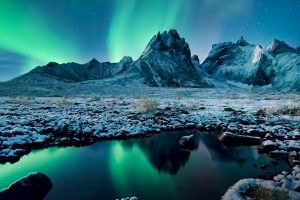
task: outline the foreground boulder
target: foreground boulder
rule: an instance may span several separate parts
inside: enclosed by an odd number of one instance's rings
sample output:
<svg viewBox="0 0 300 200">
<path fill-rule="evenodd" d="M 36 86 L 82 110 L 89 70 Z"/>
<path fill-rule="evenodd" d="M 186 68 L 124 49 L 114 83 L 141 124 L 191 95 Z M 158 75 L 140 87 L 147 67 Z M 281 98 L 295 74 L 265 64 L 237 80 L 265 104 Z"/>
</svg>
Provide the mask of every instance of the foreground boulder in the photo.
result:
<svg viewBox="0 0 300 200">
<path fill-rule="evenodd" d="M 264 199 L 281 200 L 285 199 L 296 200 L 300 199 L 300 181 L 298 177 L 300 176 L 300 166 L 294 166 L 291 172 L 287 172 L 283 171 L 283 172 L 273 177 L 273 180 L 252 179 L 244 179 L 240 180 L 228 189 L 224 195 L 223 194 L 222 200 L 233 200 L 240 199 L 238 200 L 255 199 Z"/>
<path fill-rule="evenodd" d="M 259 199 L 263 199 L 284 200 L 282 199 L 298 200 L 300 197 L 300 193 L 280 186 L 280 184 L 276 183 L 277 182 L 270 180 L 254 179 L 250 178 L 252 179 L 243 179 L 239 181 L 229 188 L 226 192 L 222 197 L 221 200 L 236 200 Z"/>
<path fill-rule="evenodd" d="M 49 177 L 41 173 L 32 173 L 27 176 L 10 185 L 9 188 L 3 189 L 5 190 L 0 191 L 0 200 L 41 200 L 45 198 L 48 193 L 51 189 L 53 185 Z"/>
<path fill-rule="evenodd" d="M 228 146 L 232 146 L 249 145 L 256 145 L 260 144 L 261 138 L 259 137 L 250 136 L 244 135 L 234 134 L 230 132 L 223 132 L 219 138 L 219 139 L 224 145 Z"/>
</svg>

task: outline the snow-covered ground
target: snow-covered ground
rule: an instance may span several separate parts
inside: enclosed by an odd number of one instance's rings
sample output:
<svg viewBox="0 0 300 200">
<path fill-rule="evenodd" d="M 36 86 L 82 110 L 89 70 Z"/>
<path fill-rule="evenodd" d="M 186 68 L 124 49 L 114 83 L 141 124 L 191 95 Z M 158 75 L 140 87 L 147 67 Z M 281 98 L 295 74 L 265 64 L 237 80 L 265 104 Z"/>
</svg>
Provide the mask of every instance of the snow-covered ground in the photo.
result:
<svg viewBox="0 0 300 200">
<path fill-rule="evenodd" d="M 74 95 L 63 97 L 0 97 L 0 162 L 16 162 L 22 156 L 29 153 L 33 149 L 45 148 L 49 146 L 68 146 L 72 145 L 79 146 L 90 144 L 98 140 L 111 139 L 124 139 L 130 137 L 135 137 L 158 133 L 163 130 L 186 128 L 192 128 L 215 131 L 220 134 L 226 131 L 241 136 L 247 135 L 261 138 L 259 150 L 273 157 L 281 157 L 288 158 L 292 166 L 300 163 L 300 132 L 299 128 L 300 116 L 299 112 L 300 94 L 293 94 L 242 90 L 224 89 L 187 89 L 181 88 L 175 89 L 140 87 L 118 87 L 114 88 L 99 88 L 99 93 Z M 66 95 L 75 94 L 76 88 L 72 88 L 72 92 L 66 92 Z"/>
</svg>

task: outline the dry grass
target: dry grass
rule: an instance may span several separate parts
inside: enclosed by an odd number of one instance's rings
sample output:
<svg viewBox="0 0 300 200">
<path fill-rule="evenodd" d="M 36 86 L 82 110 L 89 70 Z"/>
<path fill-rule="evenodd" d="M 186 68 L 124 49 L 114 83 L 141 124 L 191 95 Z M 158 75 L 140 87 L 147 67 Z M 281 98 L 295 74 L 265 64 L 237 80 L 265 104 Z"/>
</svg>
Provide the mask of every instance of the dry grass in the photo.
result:
<svg viewBox="0 0 300 200">
<path fill-rule="evenodd" d="M 91 97 L 89 100 L 89 102 L 98 102 L 102 100 L 103 99 L 99 96 L 93 96 L 95 97 Z"/>
<path fill-rule="evenodd" d="M 69 98 L 65 97 L 61 98 L 59 98 L 56 103 L 59 107 L 64 107 L 69 105 L 73 105 L 73 103 Z"/>
<path fill-rule="evenodd" d="M 11 104 L 20 105 L 29 106 L 34 104 L 35 102 L 35 98 L 33 97 L 23 96 L 19 96 L 21 97 L 10 97 L 10 99 L 4 102 L 7 103 Z"/>
<path fill-rule="evenodd" d="M 259 109 L 256 113 L 257 116 L 266 117 L 270 115 L 281 116 L 285 115 L 292 116 L 300 116 L 300 106 L 292 104 L 287 104 L 289 105 L 285 105 L 278 107 L 268 108 L 263 108 Z"/>
<path fill-rule="evenodd" d="M 275 108 L 274 107 L 271 111 L 273 114 L 278 116 L 282 115 L 299 116 L 300 116 L 300 106 L 298 105 L 286 105 L 281 107 Z"/>
<path fill-rule="evenodd" d="M 287 192 L 280 190 L 278 190 L 274 189 L 274 190 L 266 188 L 260 186 L 257 186 L 250 188 L 242 194 L 242 195 L 246 197 L 250 197 L 251 199 L 264 200 L 284 200 L 289 199 L 289 196 Z"/>
<path fill-rule="evenodd" d="M 266 108 L 262 108 L 258 110 L 255 114 L 257 116 L 265 117 L 268 116 L 268 112 Z"/>
<path fill-rule="evenodd" d="M 135 108 L 137 112 L 141 113 L 145 113 L 153 111 L 157 109 L 160 105 L 158 101 L 148 98 L 144 98 L 136 100 L 135 104 L 134 105 Z"/>
</svg>

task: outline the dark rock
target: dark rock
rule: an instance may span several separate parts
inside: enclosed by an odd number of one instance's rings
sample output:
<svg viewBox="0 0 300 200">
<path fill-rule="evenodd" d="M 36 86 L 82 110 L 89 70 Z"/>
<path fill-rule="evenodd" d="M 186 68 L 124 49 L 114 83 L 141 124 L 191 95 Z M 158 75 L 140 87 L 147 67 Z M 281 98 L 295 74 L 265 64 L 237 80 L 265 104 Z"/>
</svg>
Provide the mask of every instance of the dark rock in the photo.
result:
<svg viewBox="0 0 300 200">
<path fill-rule="evenodd" d="M 54 133 L 55 132 L 54 128 L 50 127 L 46 127 L 42 132 L 43 134 L 47 134 Z"/>
<path fill-rule="evenodd" d="M 274 150 L 277 149 L 277 144 L 273 142 L 269 142 L 268 140 L 263 142 L 262 142 L 260 146 L 259 147 L 259 151 L 263 153 L 269 152 Z"/>
<path fill-rule="evenodd" d="M 219 138 L 219 139 L 224 145 L 228 146 L 232 146 L 249 145 L 256 145 L 260 143 L 261 138 L 257 137 L 249 136 L 244 135 L 234 134 L 230 132 L 223 132 Z"/>
<path fill-rule="evenodd" d="M 10 187 L 1 191 L 0 192 L 0 200 L 41 200 L 45 198 L 48 193 L 51 189 L 53 185 L 50 179 L 45 175 L 41 173 L 32 173 L 25 177 L 23 178 L 9 186 Z"/>
<path fill-rule="evenodd" d="M 272 158 L 281 158 L 286 157 L 290 154 L 289 153 L 285 151 L 280 151 L 277 150 L 269 152 L 269 156 Z"/>
<path fill-rule="evenodd" d="M 179 110 L 178 112 L 182 114 L 188 114 L 190 113 L 186 110 Z"/>
<path fill-rule="evenodd" d="M 167 111 L 171 111 L 173 109 L 170 107 L 165 107 L 164 110 Z"/>
<path fill-rule="evenodd" d="M 229 107 L 227 107 L 223 109 L 225 110 L 223 111 L 231 112 L 235 111 L 235 110 Z"/>
<path fill-rule="evenodd" d="M 180 142 L 179 140 L 179 144 L 183 146 L 183 147 L 187 149 L 192 150 L 196 149 L 196 143 L 197 145 L 196 138 L 194 135 L 188 135 L 190 136 L 185 136 L 181 137 Z"/>
<path fill-rule="evenodd" d="M 250 44 L 243 38 L 243 37 L 242 35 L 241 37 L 236 43 L 236 45 L 241 46 L 246 46 Z"/>
<path fill-rule="evenodd" d="M 260 167 L 261 170 L 266 170 L 266 165 L 263 165 L 261 166 Z"/>
<path fill-rule="evenodd" d="M 261 137 L 265 137 L 266 133 L 267 134 L 264 130 L 260 129 L 248 129 L 246 132 L 247 135 L 255 136 L 263 138 Z"/>
<path fill-rule="evenodd" d="M 192 63 L 197 66 L 198 65 L 200 65 L 200 60 L 198 56 L 196 55 L 195 55 L 191 57 Z"/>
</svg>

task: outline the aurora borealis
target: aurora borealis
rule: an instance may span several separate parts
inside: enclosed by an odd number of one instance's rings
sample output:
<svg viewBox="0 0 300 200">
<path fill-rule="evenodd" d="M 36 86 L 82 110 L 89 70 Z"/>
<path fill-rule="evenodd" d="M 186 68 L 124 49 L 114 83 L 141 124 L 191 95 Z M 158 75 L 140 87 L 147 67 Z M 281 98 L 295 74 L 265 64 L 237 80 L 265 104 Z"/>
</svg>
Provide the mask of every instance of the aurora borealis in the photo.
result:
<svg viewBox="0 0 300 200">
<path fill-rule="evenodd" d="M 300 46 L 300 24 L 299 17 L 300 1 L 295 0 L 163 0 L 37 0 L 0 0 L 0 81 L 7 80 L 30 70 L 38 65 L 44 65 L 50 61 L 63 62 L 73 62 L 85 63 L 94 57 L 101 61 L 118 61 L 125 55 L 132 56 L 135 60 L 141 54 L 151 37 L 159 31 L 175 28 L 189 43 L 193 54 L 197 54 L 203 59 L 209 50 L 212 44 L 227 41 L 234 41 L 242 35 L 250 42 L 266 45 L 274 38 L 282 39 L 292 46 Z"/>
</svg>

